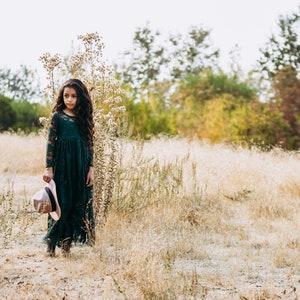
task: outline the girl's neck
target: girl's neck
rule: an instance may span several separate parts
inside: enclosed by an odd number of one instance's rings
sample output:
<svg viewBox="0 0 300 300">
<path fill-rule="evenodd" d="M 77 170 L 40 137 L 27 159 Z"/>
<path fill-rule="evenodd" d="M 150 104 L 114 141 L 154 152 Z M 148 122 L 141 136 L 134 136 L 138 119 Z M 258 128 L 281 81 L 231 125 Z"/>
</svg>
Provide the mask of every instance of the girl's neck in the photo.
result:
<svg viewBox="0 0 300 300">
<path fill-rule="evenodd" d="M 68 108 L 64 108 L 66 109 L 63 109 L 64 113 L 71 116 L 76 116 L 76 114 L 74 110 L 69 110 Z"/>
</svg>

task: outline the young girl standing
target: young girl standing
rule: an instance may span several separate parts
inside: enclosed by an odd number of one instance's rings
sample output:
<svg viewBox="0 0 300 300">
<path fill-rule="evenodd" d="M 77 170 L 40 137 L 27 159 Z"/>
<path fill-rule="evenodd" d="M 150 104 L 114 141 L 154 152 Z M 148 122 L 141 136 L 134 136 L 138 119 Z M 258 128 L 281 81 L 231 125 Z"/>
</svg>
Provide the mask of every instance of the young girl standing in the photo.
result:
<svg viewBox="0 0 300 300">
<path fill-rule="evenodd" d="M 47 244 L 47 254 L 52 257 L 55 256 L 55 250 L 56 246 L 61 247 L 63 256 L 68 256 L 72 242 L 87 243 L 93 245 L 95 237 L 95 230 L 92 200 L 93 172 L 93 111 L 91 99 L 86 87 L 79 79 L 70 79 L 65 82 L 59 91 L 57 99 L 52 111 L 52 115 L 47 144 L 46 165 L 46 169 L 43 175 L 43 180 L 48 183 L 52 178 L 55 181 L 58 200 L 61 210 L 61 218 L 57 221 L 53 220 L 49 215 L 48 220 L 48 228 L 47 233 L 44 239 Z"/>
</svg>

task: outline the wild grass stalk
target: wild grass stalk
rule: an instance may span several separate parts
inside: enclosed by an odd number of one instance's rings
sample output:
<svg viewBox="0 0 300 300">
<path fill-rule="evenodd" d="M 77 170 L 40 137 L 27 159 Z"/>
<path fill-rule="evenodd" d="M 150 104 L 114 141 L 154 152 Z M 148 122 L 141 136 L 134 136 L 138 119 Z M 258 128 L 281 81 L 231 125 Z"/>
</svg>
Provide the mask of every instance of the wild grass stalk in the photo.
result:
<svg viewBox="0 0 300 300">
<path fill-rule="evenodd" d="M 6 183 L 2 184 L 1 183 L 2 189 L 0 192 L 0 248 L 6 248 L 12 245 L 13 242 L 22 240 L 26 234 L 27 230 L 31 227 L 33 222 L 35 218 L 29 210 L 30 206 L 30 202 L 24 192 L 24 197 L 18 199 L 15 194 L 14 189 L 14 178 L 10 178 Z"/>
<path fill-rule="evenodd" d="M 1 210 L 0 219 L 0 230 L 1 234 L 0 239 L 0 243 L 2 247 L 6 247 L 11 240 L 12 236 L 13 236 L 14 218 L 15 218 L 14 214 L 13 205 L 13 201 L 14 197 L 13 192 L 11 189 L 7 189 L 9 190 L 3 191 L 0 195 L 0 206 Z"/>
</svg>

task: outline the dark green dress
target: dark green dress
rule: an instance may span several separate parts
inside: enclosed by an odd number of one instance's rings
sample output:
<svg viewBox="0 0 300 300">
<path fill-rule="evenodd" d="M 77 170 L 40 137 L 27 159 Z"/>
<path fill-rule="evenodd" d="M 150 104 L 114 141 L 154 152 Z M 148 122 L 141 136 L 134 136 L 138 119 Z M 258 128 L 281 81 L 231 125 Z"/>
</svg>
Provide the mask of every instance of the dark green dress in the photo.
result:
<svg viewBox="0 0 300 300">
<path fill-rule="evenodd" d="M 93 161 L 93 152 L 89 150 L 86 140 L 81 136 L 77 122 L 77 118 L 66 114 L 62 111 L 58 111 L 53 113 L 50 126 L 47 146 L 46 167 L 53 167 L 54 179 L 56 186 L 57 195 L 61 210 L 61 218 L 57 221 L 53 220 L 49 214 L 48 221 L 48 230 L 44 239 L 48 244 L 61 246 L 61 243 L 68 238 L 75 242 L 94 244 L 94 230 L 95 226 L 94 221 L 92 198 L 92 188 L 86 186 L 86 180 L 88 171 Z"/>
</svg>

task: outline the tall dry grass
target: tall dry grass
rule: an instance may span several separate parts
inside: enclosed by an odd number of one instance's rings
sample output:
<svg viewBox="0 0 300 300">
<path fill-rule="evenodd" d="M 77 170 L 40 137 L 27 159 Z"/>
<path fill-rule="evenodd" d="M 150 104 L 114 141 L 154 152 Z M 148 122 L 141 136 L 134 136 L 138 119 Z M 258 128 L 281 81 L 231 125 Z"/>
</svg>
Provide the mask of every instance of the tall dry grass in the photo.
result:
<svg viewBox="0 0 300 300">
<path fill-rule="evenodd" d="M 41 177 L 44 165 L 45 139 L 39 136 L 25 137 L 4 133 L 0 137 L 0 152 L 1 158 L 0 171 L 1 249 L 2 253 L 0 275 L 1 297 L 7 299 L 206 299 L 297 299 L 300 276 L 299 252 L 300 248 L 299 225 L 299 175 L 300 165 L 299 154 L 276 149 L 270 152 L 262 152 L 258 149 L 247 150 L 240 147 L 227 145 L 214 145 L 204 142 L 179 139 L 154 139 L 150 141 L 135 141 L 118 140 L 119 153 L 116 183 L 106 224 L 97 228 L 97 238 L 95 247 L 74 247 L 70 258 L 66 259 L 59 255 L 54 259 L 46 258 L 44 246 L 40 241 L 46 230 L 46 216 L 36 214 L 31 207 L 30 197 L 43 183 Z"/>
<path fill-rule="evenodd" d="M 40 174 L 44 170 L 45 160 L 46 139 L 40 135 L 38 136 L 34 134 L 30 135 L 17 135 L 9 133 L 0 135 L 0 152 L 1 156 L 0 165 L 0 174 L 18 174 L 35 175 Z"/>
</svg>

